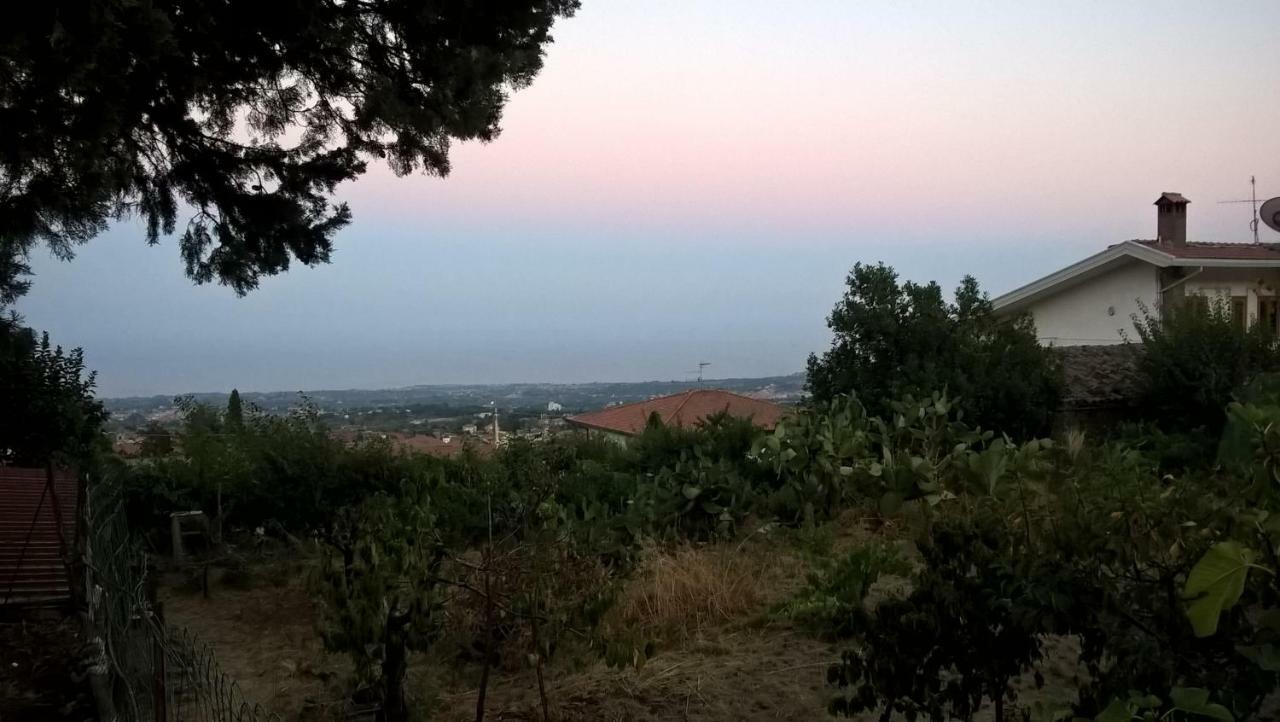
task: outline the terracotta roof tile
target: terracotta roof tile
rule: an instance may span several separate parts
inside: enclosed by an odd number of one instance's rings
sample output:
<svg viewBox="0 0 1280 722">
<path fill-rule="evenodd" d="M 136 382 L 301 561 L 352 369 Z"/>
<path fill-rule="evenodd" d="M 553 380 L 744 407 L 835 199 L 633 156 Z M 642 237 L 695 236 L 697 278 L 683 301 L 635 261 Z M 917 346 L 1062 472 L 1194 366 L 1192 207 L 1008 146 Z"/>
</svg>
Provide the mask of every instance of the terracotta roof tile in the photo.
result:
<svg viewBox="0 0 1280 722">
<path fill-rule="evenodd" d="M 1274 260 L 1280 263 L 1280 244 L 1253 243 L 1205 242 L 1188 242 L 1182 245 L 1152 240 L 1136 240 L 1136 242 L 1162 252 L 1184 259 L 1221 259 L 1244 260 Z"/>
<path fill-rule="evenodd" d="M 452 435 L 445 437 L 439 437 L 427 435 L 412 435 L 395 432 L 385 434 L 396 448 L 406 453 L 418 453 L 441 457 L 452 457 L 461 454 L 464 449 L 471 449 L 483 455 L 491 449 L 491 445 L 479 438 L 462 435 Z"/>
<path fill-rule="evenodd" d="M 772 430 L 787 411 L 786 407 L 770 402 L 716 389 L 698 389 L 568 417 L 566 422 L 578 426 L 606 430 L 629 435 L 639 434 L 645 427 L 650 416 L 655 412 L 664 424 L 681 427 L 690 427 L 717 413 L 724 412 L 736 417 L 749 418 L 759 427 Z"/>
</svg>

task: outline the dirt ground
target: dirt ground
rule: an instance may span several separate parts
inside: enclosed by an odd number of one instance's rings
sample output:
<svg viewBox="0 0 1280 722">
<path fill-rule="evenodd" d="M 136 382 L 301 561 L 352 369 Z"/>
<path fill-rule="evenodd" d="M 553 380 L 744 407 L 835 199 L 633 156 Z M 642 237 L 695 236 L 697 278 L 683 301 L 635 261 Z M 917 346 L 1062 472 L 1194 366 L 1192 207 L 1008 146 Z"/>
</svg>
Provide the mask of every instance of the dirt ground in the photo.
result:
<svg viewBox="0 0 1280 722">
<path fill-rule="evenodd" d="M 836 648 L 785 629 L 727 628 L 707 631 L 703 637 L 660 652 L 640 669 L 616 670 L 597 662 L 577 671 L 549 670 L 548 696 L 562 720 L 725 720 L 823 719 L 827 696 L 823 686 L 826 665 L 839 656 Z M 167 591 L 163 599 L 169 622 L 185 625 L 214 647 L 223 670 L 238 681 L 246 698 L 291 720 L 325 719 L 339 714 L 349 667 L 340 657 L 325 655 L 314 626 L 315 610 L 300 583 L 239 590 L 214 588 L 208 600 L 198 593 Z M 531 671 L 493 678 L 486 705 L 491 719 L 538 719 L 536 683 Z M 476 693 L 463 679 L 430 679 L 418 668 L 411 680 L 430 683 L 434 690 L 415 690 L 419 697 L 433 698 L 436 719 L 474 720 Z"/>
<path fill-rule="evenodd" d="M 316 627 L 317 610 L 305 590 L 301 570 L 289 564 L 275 563 L 256 569 L 256 583 L 249 589 L 235 589 L 219 585 L 215 573 L 208 597 L 188 587 L 180 575 L 169 573 L 162 581 L 160 596 L 167 623 L 186 627 L 214 648 L 216 658 L 225 673 L 237 682 L 249 703 L 257 703 L 289 720 L 317 719 L 317 712 L 341 707 L 343 696 L 337 683 L 351 671 L 342 658 L 325 654 Z"/>
<path fill-rule="evenodd" d="M 587 654 L 548 669 L 548 696 L 560 720 L 796 720 L 824 718 L 828 693 L 823 687 L 826 666 L 838 657 L 837 648 L 789 629 L 764 623 L 766 608 L 790 593 L 803 575 L 794 558 L 770 556 L 760 573 L 774 577 L 766 586 L 776 593 L 754 597 L 739 618 L 705 626 L 661 643 L 659 651 L 639 669 L 611 669 Z M 257 566 L 246 589 L 223 586 L 214 572 L 207 599 L 183 574 L 169 573 L 161 582 L 161 597 L 168 622 L 186 626 L 214 648 L 223 670 L 238 682 L 246 698 L 290 720 L 339 719 L 343 712 L 351 669 L 344 657 L 325 654 L 315 626 L 318 611 L 307 594 L 305 562 L 279 561 Z M 432 709 L 432 719 L 467 720 L 475 718 L 476 678 L 475 669 L 453 669 L 449 662 L 437 659 L 416 663 L 410 673 L 410 692 Z M 540 719 L 536 681 L 531 670 L 495 670 L 487 696 L 487 717 L 498 720 Z"/>
<path fill-rule="evenodd" d="M 747 576 L 758 577 L 756 595 L 727 618 L 673 636 L 668 634 L 656 653 L 639 669 L 613 669 L 585 654 L 547 669 L 548 696 L 557 720 L 656 722 L 660 720 L 824 720 L 832 690 L 825 686 L 827 665 L 837 660 L 842 646 L 822 642 L 773 618 L 767 611 L 802 585 L 806 568 L 792 547 L 763 539 L 756 551 L 758 567 Z M 186 626 L 213 646 L 224 671 L 237 680 L 247 699 L 277 713 L 286 721 L 344 719 L 351 669 L 344 657 L 325 654 L 315 626 L 317 611 L 307 593 L 305 563 L 294 560 L 258 566 L 246 588 L 229 588 L 214 581 L 208 599 L 177 575 L 168 575 L 161 591 L 168 621 Z M 429 719 L 468 720 L 475 719 L 476 669 L 439 658 L 416 662 L 410 669 L 409 693 L 430 711 Z M 497 720 L 541 720 L 535 676 L 517 662 L 514 669 L 495 670 L 486 701 L 487 718 Z M 1046 670 L 1049 687 L 1037 691 L 1029 677 L 1018 685 L 1023 704 L 1039 699 L 1067 702 L 1077 651 L 1071 640 L 1050 640 Z M 837 549 L 865 541 L 867 531 L 849 528 L 834 541 Z"/>
</svg>

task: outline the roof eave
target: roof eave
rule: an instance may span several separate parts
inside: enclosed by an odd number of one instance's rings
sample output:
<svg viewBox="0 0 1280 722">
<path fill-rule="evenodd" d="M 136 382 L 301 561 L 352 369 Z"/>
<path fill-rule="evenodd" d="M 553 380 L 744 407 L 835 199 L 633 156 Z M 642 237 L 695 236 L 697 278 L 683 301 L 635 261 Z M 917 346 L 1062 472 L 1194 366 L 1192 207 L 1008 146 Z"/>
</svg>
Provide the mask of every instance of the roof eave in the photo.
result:
<svg viewBox="0 0 1280 722">
<path fill-rule="evenodd" d="M 637 435 L 636 432 L 624 429 L 592 423 L 571 417 L 565 417 L 566 423 L 586 429 L 602 431 L 631 436 Z"/>
<path fill-rule="evenodd" d="M 1072 265 L 995 298 L 992 302 L 995 312 L 1013 313 L 1020 310 L 1030 303 L 1062 286 L 1117 260 L 1127 257 L 1142 261 L 1161 268 L 1184 265 L 1203 265 L 1180 263 L 1186 260 L 1133 241 L 1123 241 Z"/>
</svg>

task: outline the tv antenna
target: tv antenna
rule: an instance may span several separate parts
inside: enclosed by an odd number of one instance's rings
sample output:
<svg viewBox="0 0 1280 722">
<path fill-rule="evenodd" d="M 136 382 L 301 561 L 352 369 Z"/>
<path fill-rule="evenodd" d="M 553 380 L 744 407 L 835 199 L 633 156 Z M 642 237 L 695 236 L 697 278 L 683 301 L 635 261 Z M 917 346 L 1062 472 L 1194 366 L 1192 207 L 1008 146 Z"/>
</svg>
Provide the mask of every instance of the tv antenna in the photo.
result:
<svg viewBox="0 0 1280 722">
<path fill-rule="evenodd" d="M 1252 207 L 1252 219 L 1249 225 L 1253 236 L 1253 241 L 1256 245 L 1259 241 L 1259 206 L 1261 202 L 1258 200 L 1256 192 L 1256 177 L 1250 176 L 1251 194 L 1251 199 L 1219 201 L 1220 204 L 1241 203 L 1249 203 Z"/>
<path fill-rule="evenodd" d="M 703 370 L 713 364 L 709 362 L 698 362 L 698 372 L 697 381 L 700 386 L 703 382 Z"/>
</svg>

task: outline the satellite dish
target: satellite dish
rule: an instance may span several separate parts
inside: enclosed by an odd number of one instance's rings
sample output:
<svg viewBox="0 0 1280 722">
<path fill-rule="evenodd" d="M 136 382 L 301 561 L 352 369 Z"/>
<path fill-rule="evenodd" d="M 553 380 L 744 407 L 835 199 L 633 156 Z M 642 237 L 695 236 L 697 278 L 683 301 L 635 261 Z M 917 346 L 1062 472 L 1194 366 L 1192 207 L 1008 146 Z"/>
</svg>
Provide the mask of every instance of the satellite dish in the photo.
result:
<svg viewBox="0 0 1280 722">
<path fill-rule="evenodd" d="M 1259 210 L 1259 214 L 1260 220 L 1270 228 L 1280 232 L 1280 197 L 1276 197 L 1268 200 L 1263 203 Z"/>
</svg>

